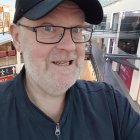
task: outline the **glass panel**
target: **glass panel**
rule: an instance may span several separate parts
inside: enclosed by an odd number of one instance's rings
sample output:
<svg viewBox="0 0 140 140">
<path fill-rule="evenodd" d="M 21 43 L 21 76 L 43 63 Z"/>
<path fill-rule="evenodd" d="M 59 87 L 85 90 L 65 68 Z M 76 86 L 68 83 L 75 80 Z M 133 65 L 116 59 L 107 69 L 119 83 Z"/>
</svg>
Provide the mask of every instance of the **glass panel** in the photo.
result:
<svg viewBox="0 0 140 140">
<path fill-rule="evenodd" d="M 106 6 L 117 1 L 120 1 L 118 0 L 99 0 L 102 6 Z"/>
<path fill-rule="evenodd" d="M 129 12 L 125 12 L 123 13 L 123 17 L 121 22 L 121 26 L 120 30 L 123 31 L 135 31 L 140 30 L 140 11 L 131 11 Z"/>
<path fill-rule="evenodd" d="M 118 46 L 120 50 L 119 52 L 121 53 L 125 52 L 124 53 L 132 54 L 136 54 L 137 53 L 138 43 L 139 40 L 137 39 L 120 39 L 118 43 Z"/>
</svg>

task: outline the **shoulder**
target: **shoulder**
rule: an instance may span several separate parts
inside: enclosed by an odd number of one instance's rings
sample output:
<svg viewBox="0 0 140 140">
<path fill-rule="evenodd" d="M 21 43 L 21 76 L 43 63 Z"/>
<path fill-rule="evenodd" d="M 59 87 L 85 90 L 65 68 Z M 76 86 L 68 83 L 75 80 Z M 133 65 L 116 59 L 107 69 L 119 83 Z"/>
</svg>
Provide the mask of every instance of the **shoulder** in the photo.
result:
<svg viewBox="0 0 140 140">
<path fill-rule="evenodd" d="M 78 92 L 80 98 L 84 99 L 82 100 L 87 100 L 93 104 L 93 101 L 95 104 L 93 105 L 99 104 L 104 106 L 109 107 L 109 110 L 114 110 L 118 111 L 115 113 L 123 112 L 128 107 L 130 107 L 130 105 L 126 97 L 123 96 L 119 91 L 115 89 L 110 85 L 104 82 L 98 82 L 86 81 L 80 80 L 78 81 L 77 81 L 74 87 L 75 87 L 76 92 Z"/>
<path fill-rule="evenodd" d="M 8 81 L 0 83 L 0 94 L 10 92 L 8 91 L 12 91 L 10 90 L 13 89 L 15 87 L 16 83 L 16 77 Z"/>
<path fill-rule="evenodd" d="M 103 82 L 89 81 L 82 80 L 78 80 L 75 85 L 76 88 L 82 91 L 88 92 L 87 93 L 87 94 L 91 93 L 91 94 L 93 93 L 106 94 L 106 96 L 111 95 L 109 94 L 114 94 L 118 96 L 119 97 L 121 96 L 125 98 L 122 94 L 111 85 L 107 83 Z"/>
<path fill-rule="evenodd" d="M 114 90 L 114 88 L 110 85 L 108 85 L 107 83 L 101 82 L 97 82 L 80 80 L 78 81 L 77 81 L 73 87 L 73 91 L 72 91 L 74 96 L 76 97 L 74 98 L 80 99 L 83 103 L 87 102 L 93 106 L 98 108 L 99 107 L 103 108 L 104 107 L 108 108 L 109 104 L 111 104 L 111 106 L 117 106 L 115 105 L 115 101 L 116 99 L 114 98 L 119 98 L 115 96 L 119 96 L 120 93 Z"/>
<path fill-rule="evenodd" d="M 115 91 L 113 87 L 110 85 L 104 82 L 89 81 L 82 80 L 78 80 L 75 85 L 76 88 L 86 93 L 87 94 L 109 94 L 114 92 Z"/>
<path fill-rule="evenodd" d="M 122 120 L 123 122 L 124 117 L 128 118 L 126 120 L 131 118 L 132 120 L 137 120 L 135 119 L 139 120 L 139 125 L 140 123 L 140 117 L 138 113 L 134 111 L 134 110 L 131 106 L 131 105 L 128 100 L 127 97 L 123 96 L 122 93 L 121 93 L 110 85 L 104 82 L 97 82 L 81 81 L 77 81 L 76 86 L 78 90 L 79 88 L 80 93 L 85 93 L 80 95 L 80 96 L 84 96 L 83 98 L 87 97 L 88 101 L 92 102 L 93 105 L 94 103 L 94 107 L 97 106 L 103 106 L 107 108 L 108 108 L 109 111 L 112 118 L 117 118 L 118 115 L 118 119 L 120 122 L 120 124 Z M 132 117 L 134 118 L 132 119 L 131 117 Z"/>
<path fill-rule="evenodd" d="M 13 97 L 16 89 L 16 84 L 15 79 L 17 78 L 13 78 L 13 79 L 6 82 L 0 83 L 0 105 L 7 102 L 8 101 Z"/>
<path fill-rule="evenodd" d="M 87 89 L 92 91 L 96 91 L 104 89 L 108 89 L 111 85 L 108 84 L 104 82 L 91 81 L 81 80 L 77 80 L 76 85 L 78 88 Z"/>
</svg>

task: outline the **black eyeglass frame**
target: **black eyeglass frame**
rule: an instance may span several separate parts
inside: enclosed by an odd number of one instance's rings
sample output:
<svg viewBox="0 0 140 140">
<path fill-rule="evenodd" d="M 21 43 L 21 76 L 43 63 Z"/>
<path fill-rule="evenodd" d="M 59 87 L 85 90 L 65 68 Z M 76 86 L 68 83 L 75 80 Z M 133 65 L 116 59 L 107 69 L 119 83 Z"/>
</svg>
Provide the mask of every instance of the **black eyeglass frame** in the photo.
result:
<svg viewBox="0 0 140 140">
<path fill-rule="evenodd" d="M 90 41 L 92 36 L 93 30 L 93 25 L 88 26 L 88 25 L 84 26 L 76 27 L 78 26 L 74 27 L 70 27 L 56 26 L 50 25 L 53 27 L 60 27 L 64 29 L 63 35 L 62 33 L 60 40 L 59 38 L 59 41 L 51 43 L 42 42 L 38 40 L 37 35 L 37 28 L 43 27 L 47 27 L 49 25 L 43 26 L 37 26 L 33 27 L 21 24 L 22 23 L 18 23 L 15 25 L 23 27 L 31 31 L 36 33 L 36 41 L 43 44 L 56 44 L 60 42 L 62 40 L 65 33 L 65 30 L 68 29 L 70 30 L 71 38 L 74 43 L 85 43 Z M 78 42 L 74 41 L 73 37 L 72 36 L 72 29 L 75 28 L 77 27 L 78 28 L 88 28 L 86 29 L 90 28 L 92 30 L 88 32 L 91 32 L 90 36 L 88 40 L 83 42 Z"/>
</svg>

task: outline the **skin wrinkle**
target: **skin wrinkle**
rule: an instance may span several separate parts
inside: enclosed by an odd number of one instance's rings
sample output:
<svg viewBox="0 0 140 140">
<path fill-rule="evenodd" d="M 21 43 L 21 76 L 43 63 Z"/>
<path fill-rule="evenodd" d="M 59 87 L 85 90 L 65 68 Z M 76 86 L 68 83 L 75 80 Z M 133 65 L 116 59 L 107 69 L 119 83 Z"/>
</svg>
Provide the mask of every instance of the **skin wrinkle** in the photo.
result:
<svg viewBox="0 0 140 140">
<path fill-rule="evenodd" d="M 43 82 L 40 81 L 40 78 L 36 78 L 35 82 L 38 83 L 42 82 L 40 83 L 42 84 L 37 86 L 39 86 L 41 90 L 45 90 L 43 91 L 49 93 L 49 95 L 54 95 L 55 97 L 55 94 L 58 95 L 61 93 L 62 94 L 64 94 L 71 85 L 74 84 L 75 80 L 70 84 L 70 85 L 65 82 L 65 80 L 60 79 L 61 82 L 60 83 L 58 78 L 58 84 L 55 85 L 55 89 L 54 87 L 52 88 L 52 81 L 51 80 L 53 76 L 55 80 L 56 78 L 57 80 L 57 75 L 52 74 L 51 71 L 47 78 L 48 80 L 46 85 L 43 85 L 47 82 Z M 76 13 L 76 15 L 81 15 L 80 17 L 85 17 L 81 14 L 81 10 L 76 8 L 78 7 L 72 4 L 70 8 L 70 6 L 66 4 L 62 4 L 62 5 L 52 12 L 52 14 L 48 14 L 50 15 L 46 16 L 46 20 L 44 17 L 42 21 L 44 22 L 44 18 L 46 22 L 47 21 L 48 21 L 52 23 L 61 24 L 60 20 L 57 20 L 59 17 L 57 13 L 63 9 L 67 8 L 67 9 L 69 8 L 68 12 L 67 10 L 64 11 L 67 11 L 65 15 L 71 15 L 68 17 L 74 17 Z M 59 50 L 59 51 L 54 49 L 53 54 L 54 55 L 51 55 L 47 58 L 46 56 L 46 64 L 48 64 L 49 61 L 53 60 L 57 61 L 57 60 L 61 61 L 62 60 L 73 59 L 75 60 L 76 58 L 79 59 L 77 55 L 76 57 L 76 53 L 75 51 L 69 52 L 64 51 L 66 50 Z M 27 69 L 29 74 L 30 73 L 32 74 L 32 78 L 34 81 L 34 77 L 36 77 L 36 71 L 38 71 L 39 72 L 37 77 L 42 77 L 43 78 L 41 74 L 38 69 L 38 67 L 35 68 L 29 71 L 29 69 Z M 28 59 L 29 60 L 33 61 L 30 55 L 26 51 L 26 55 L 23 55 L 26 62 L 25 64 L 26 68 L 31 67 L 29 66 L 33 64 L 30 64 L 28 63 Z M 78 25 L 84 22 L 83 19 L 79 18 L 77 19 L 81 21 L 80 22 L 78 20 Z M 80 70 L 77 70 L 77 72 L 75 72 L 75 77 L 79 77 L 79 74 Z M 70 9 L 75 7 L 76 9 L 76 11 L 74 12 L 69 12 Z M 83 59 L 83 57 L 81 61 L 80 59 L 77 63 L 76 61 L 76 66 L 78 66 L 81 70 L 81 65 L 80 68 L 78 63 L 82 61 Z M 48 70 L 48 65 L 45 65 L 47 66 L 43 68 L 47 70 Z M 62 23 L 67 25 L 69 23 L 64 23 L 67 21 L 63 21 Z M 55 15 L 55 18 L 56 20 L 54 20 L 54 16 L 52 19 L 52 15 Z M 57 48 L 57 46 L 59 44 L 55 44 L 56 46 L 53 48 Z M 64 40 L 63 39 L 61 44 L 60 42 L 60 46 L 62 44 Z M 61 52 L 63 55 L 58 54 Z M 50 46 L 51 48 L 51 45 L 47 46 L 49 47 Z M 70 20 L 72 19 L 68 19 L 68 21 Z M 43 47 L 47 47 L 45 46 L 43 45 Z M 74 58 L 72 57 L 70 56 L 74 56 Z M 46 86 L 47 86 L 47 88 L 47 90 L 46 90 Z M 63 87 L 61 86 L 66 85 Z M 39 22 L 40 24 L 40 19 Z M 78 78 L 73 78 L 76 79 Z M 45 88 L 41 88 L 44 87 L 45 87 Z M 58 94 L 55 93 L 57 92 Z M 34 67 L 33 65 L 32 67 Z"/>
<path fill-rule="evenodd" d="M 34 104 L 53 119 L 57 122 L 63 110 L 65 99 L 66 92 L 76 81 L 78 79 L 83 68 L 84 62 L 85 52 L 84 47 L 84 43 L 74 43 L 71 38 L 70 30 L 66 30 L 65 34 L 60 42 L 56 44 L 43 44 L 36 41 L 36 35 L 35 33 L 24 28 L 20 26 L 15 25 L 18 30 L 18 41 L 19 46 L 14 45 L 20 50 L 23 55 L 25 66 L 26 73 L 25 84 L 27 90 L 27 94 L 32 103 Z M 24 25 L 30 26 L 32 27 L 41 25 L 47 23 L 58 26 L 70 27 L 79 26 L 84 26 L 84 14 L 80 8 L 74 3 L 70 2 L 72 4 L 64 3 L 58 6 L 55 10 L 45 17 L 39 20 L 32 21 L 23 17 L 19 22 Z M 52 61 L 69 61 L 73 59 L 73 63 L 69 66 L 65 65 L 55 65 Z M 75 8 L 72 11 L 71 8 Z M 66 16 L 68 18 L 66 21 Z"/>
</svg>

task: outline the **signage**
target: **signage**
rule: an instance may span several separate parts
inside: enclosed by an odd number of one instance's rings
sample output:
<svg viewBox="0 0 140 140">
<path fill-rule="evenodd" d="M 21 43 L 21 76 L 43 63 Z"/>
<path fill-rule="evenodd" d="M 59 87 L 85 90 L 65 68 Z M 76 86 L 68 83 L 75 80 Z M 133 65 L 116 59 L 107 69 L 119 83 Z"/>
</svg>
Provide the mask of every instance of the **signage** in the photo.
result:
<svg viewBox="0 0 140 140">
<path fill-rule="evenodd" d="M 0 82 L 4 82 L 13 78 L 14 78 L 14 75 L 10 75 L 8 76 L 0 77 Z"/>
<path fill-rule="evenodd" d="M 119 74 L 121 78 L 124 82 L 128 89 L 130 90 L 131 82 L 133 73 L 133 69 L 131 67 L 122 65 L 121 64 Z"/>
<path fill-rule="evenodd" d="M 16 74 L 16 67 L 14 66 L 9 66 L 7 67 L 1 67 L 0 70 L 0 82 L 2 82 L 12 79 Z"/>
</svg>

